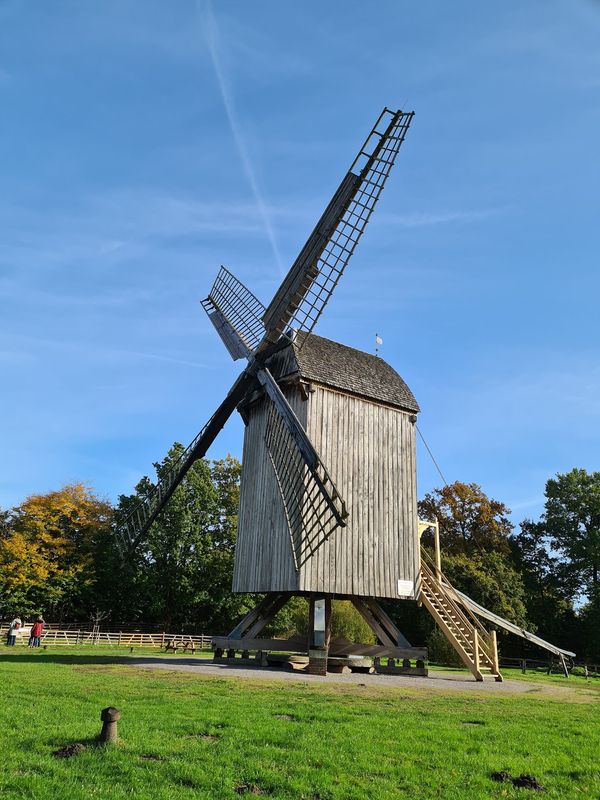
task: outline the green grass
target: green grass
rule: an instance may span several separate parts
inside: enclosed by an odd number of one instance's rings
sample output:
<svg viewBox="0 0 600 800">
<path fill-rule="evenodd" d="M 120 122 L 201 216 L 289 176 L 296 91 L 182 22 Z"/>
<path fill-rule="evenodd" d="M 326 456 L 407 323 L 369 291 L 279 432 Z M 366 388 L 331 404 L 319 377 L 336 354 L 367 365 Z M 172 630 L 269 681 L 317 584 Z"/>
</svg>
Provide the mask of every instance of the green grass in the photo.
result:
<svg viewBox="0 0 600 800">
<path fill-rule="evenodd" d="M 235 788 L 252 784 L 268 797 L 298 800 L 359 800 L 526 797 L 529 791 L 491 782 L 490 772 L 532 773 L 547 789 L 546 798 L 600 798 L 599 733 L 600 693 L 597 682 L 560 681 L 569 690 L 554 697 L 533 682 L 525 694 L 436 692 L 405 688 L 375 688 L 352 685 L 313 683 L 299 676 L 298 682 L 248 680 L 139 669 L 128 665 L 129 655 L 106 649 L 58 649 L 38 652 L 0 649 L 0 794 L 3 798 L 85 798 L 228 799 L 240 797 Z M 100 727 L 99 711 L 110 704 L 122 711 L 119 746 L 105 749 L 93 746 Z M 71 759 L 55 759 L 52 752 L 77 740 L 88 745 L 87 751 Z"/>
</svg>

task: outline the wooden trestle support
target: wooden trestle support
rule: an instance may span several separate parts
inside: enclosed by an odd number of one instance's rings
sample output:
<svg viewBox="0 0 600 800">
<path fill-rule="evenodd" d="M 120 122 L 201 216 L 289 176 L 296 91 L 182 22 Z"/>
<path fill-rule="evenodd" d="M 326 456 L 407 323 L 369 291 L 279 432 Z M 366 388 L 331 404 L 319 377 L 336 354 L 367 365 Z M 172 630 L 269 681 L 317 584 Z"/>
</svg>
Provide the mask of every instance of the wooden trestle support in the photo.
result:
<svg viewBox="0 0 600 800">
<path fill-rule="evenodd" d="M 295 667 L 293 658 L 282 657 L 282 654 L 301 654 L 305 660 L 299 664 L 310 674 L 324 675 L 328 672 L 362 671 L 427 676 L 426 662 L 427 648 L 412 647 L 374 598 L 356 597 L 335 598 L 350 600 L 374 632 L 379 643 L 375 645 L 352 643 L 341 637 L 331 637 L 331 595 L 308 594 L 303 595 L 309 602 L 309 628 L 307 636 L 298 636 L 287 639 L 257 637 L 291 598 L 294 593 L 271 593 L 243 618 L 227 637 L 213 636 L 214 662 L 229 664 L 256 664 L 264 666 L 286 661 Z M 360 657 L 373 658 L 373 666 L 367 665 Z"/>
<path fill-rule="evenodd" d="M 378 645 L 352 643 L 341 637 L 331 638 L 331 595 L 304 594 L 309 603 L 309 630 L 307 635 L 287 639 L 257 638 L 294 593 L 270 593 L 243 618 L 227 637 L 212 637 L 216 663 L 259 664 L 265 666 L 270 663 L 295 662 L 281 654 L 301 654 L 308 657 L 308 663 L 297 664 L 311 674 L 324 675 L 328 672 L 339 672 L 349 670 L 411 675 L 426 675 L 427 649 L 411 645 L 374 598 L 352 596 L 343 598 L 350 600 L 377 637 Z M 498 651 L 495 630 L 488 631 L 443 574 L 440 567 L 439 548 L 434 562 L 422 548 L 419 601 L 427 609 L 464 664 L 478 681 L 483 681 L 486 673 L 497 681 L 503 680 L 499 667 Z M 360 656 L 373 658 L 373 667 L 361 665 Z"/>
</svg>

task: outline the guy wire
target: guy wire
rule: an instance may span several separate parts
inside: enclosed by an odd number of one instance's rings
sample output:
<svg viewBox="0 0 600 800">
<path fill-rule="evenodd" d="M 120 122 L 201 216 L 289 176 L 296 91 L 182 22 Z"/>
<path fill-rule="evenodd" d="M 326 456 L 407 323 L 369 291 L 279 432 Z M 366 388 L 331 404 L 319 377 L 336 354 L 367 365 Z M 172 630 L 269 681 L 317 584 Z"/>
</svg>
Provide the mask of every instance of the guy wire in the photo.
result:
<svg viewBox="0 0 600 800">
<path fill-rule="evenodd" d="M 444 476 L 438 464 L 421 431 L 418 425 L 416 425 L 417 431 L 424 445 L 444 484 L 447 486 L 449 485 Z"/>
</svg>

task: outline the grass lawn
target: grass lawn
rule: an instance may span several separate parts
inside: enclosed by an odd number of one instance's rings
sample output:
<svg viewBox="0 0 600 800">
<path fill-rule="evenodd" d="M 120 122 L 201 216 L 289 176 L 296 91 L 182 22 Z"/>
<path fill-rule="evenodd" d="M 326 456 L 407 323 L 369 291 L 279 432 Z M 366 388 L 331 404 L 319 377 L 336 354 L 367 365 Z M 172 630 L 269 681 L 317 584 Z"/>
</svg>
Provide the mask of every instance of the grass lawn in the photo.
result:
<svg viewBox="0 0 600 800">
<path fill-rule="evenodd" d="M 293 800 L 386 800 L 390 798 L 521 798 L 538 793 L 490 780 L 492 771 L 533 774 L 546 788 L 545 798 L 600 798 L 600 682 L 540 676 L 539 684 L 558 681 L 570 691 L 560 698 L 545 694 L 535 683 L 524 694 L 439 692 L 406 688 L 377 688 L 335 684 L 313 684 L 299 675 L 297 683 L 199 676 L 187 673 L 143 670 L 128 665 L 129 654 L 111 650 L 58 648 L 46 651 L 0 648 L 0 797 L 5 798 L 154 798 L 211 798 L 225 800 L 252 793 Z M 106 749 L 94 747 L 102 707 L 114 704 L 122 713 L 119 745 Z M 56 759 L 52 752 L 75 741 L 87 744 L 87 750 L 71 759 Z"/>
</svg>

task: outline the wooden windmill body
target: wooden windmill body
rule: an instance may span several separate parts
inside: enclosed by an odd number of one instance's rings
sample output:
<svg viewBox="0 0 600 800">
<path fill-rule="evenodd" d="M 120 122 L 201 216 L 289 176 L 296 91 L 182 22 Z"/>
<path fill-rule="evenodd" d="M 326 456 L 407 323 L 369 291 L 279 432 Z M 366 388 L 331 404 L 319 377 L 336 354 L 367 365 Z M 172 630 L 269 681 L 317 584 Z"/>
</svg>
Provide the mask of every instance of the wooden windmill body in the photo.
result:
<svg viewBox="0 0 600 800">
<path fill-rule="evenodd" d="M 328 469 L 348 511 L 347 526 L 334 530 L 326 540 L 310 542 L 310 519 L 293 519 L 285 506 L 266 443 L 268 409 L 262 394 L 250 398 L 242 411 L 246 423 L 244 442 L 243 467 L 233 590 L 237 592 L 285 592 L 396 599 L 417 597 L 420 566 L 416 503 L 415 444 L 416 400 L 401 377 L 379 358 L 314 335 L 301 335 L 302 348 L 297 339 L 270 359 L 268 366 Z"/>
</svg>

